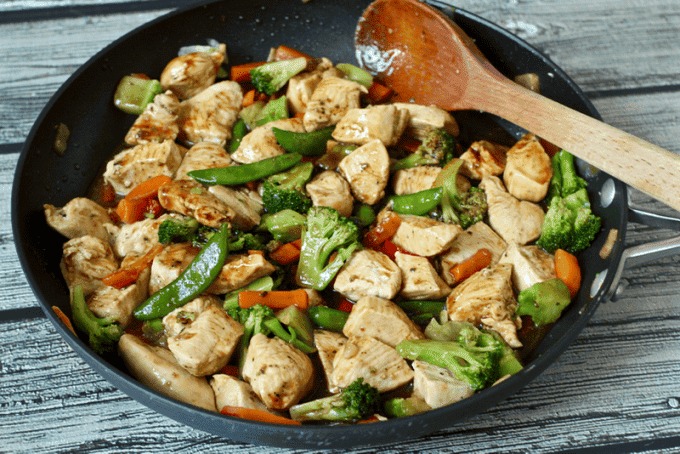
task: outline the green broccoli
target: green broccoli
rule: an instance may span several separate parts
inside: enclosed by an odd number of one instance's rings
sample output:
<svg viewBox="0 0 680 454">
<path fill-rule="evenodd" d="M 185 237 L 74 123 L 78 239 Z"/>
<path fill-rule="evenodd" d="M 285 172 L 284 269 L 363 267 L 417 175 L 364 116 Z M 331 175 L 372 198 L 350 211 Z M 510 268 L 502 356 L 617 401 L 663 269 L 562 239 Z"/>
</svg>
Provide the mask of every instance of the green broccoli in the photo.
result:
<svg viewBox="0 0 680 454">
<path fill-rule="evenodd" d="M 230 252 L 245 250 L 258 250 L 263 251 L 267 250 L 267 240 L 261 235 L 255 234 L 248 232 L 246 233 L 238 231 L 232 231 L 232 235 L 229 241 L 228 247 Z"/>
<path fill-rule="evenodd" d="M 302 234 L 302 230 L 307 220 L 306 216 L 290 209 L 286 209 L 272 214 L 266 214 L 262 217 L 259 229 L 268 231 L 272 235 L 274 239 L 285 243 L 293 241 L 300 238 Z"/>
<path fill-rule="evenodd" d="M 404 158 L 397 161 L 397 162 L 390 166 L 390 171 L 395 172 L 399 170 L 402 170 L 425 165 L 435 165 L 439 163 L 439 160 L 429 155 L 423 155 L 423 153 L 417 151 Z"/>
<path fill-rule="evenodd" d="M 415 395 L 407 398 L 393 398 L 386 401 L 385 400 L 384 407 L 385 412 L 388 417 L 402 417 L 409 416 L 425 412 L 433 409 L 420 397 Z"/>
<path fill-rule="evenodd" d="M 257 67 L 250 71 L 251 80 L 254 85 L 256 90 L 267 95 L 272 95 L 282 88 L 290 78 L 303 71 L 307 66 L 307 59 L 302 57 L 292 59 L 270 62 Z"/>
<path fill-rule="evenodd" d="M 312 201 L 304 192 L 304 186 L 311 178 L 313 167 L 312 162 L 306 162 L 297 164 L 288 170 L 271 176 L 264 180 L 262 198 L 264 207 L 268 213 L 275 213 L 283 210 L 290 209 L 302 214 L 306 213 L 312 205 Z"/>
<path fill-rule="evenodd" d="M 317 206 L 311 208 L 307 215 L 307 219 L 302 231 L 302 244 L 296 279 L 301 285 L 319 290 L 324 290 L 345 262 L 359 246 L 359 228 L 348 219 L 342 216 L 333 208 Z M 335 252 L 335 257 L 330 259 Z"/>
<path fill-rule="evenodd" d="M 368 416 L 374 414 L 379 400 L 379 394 L 376 388 L 364 382 L 361 376 L 353 382 L 339 393 L 331 396 L 296 405 L 290 408 L 290 415 L 292 419 L 300 421 L 317 420 L 342 421 L 354 421 L 359 420 Z"/>
<path fill-rule="evenodd" d="M 457 183 L 459 172 L 464 161 L 456 159 L 449 162 L 445 168 L 440 173 L 441 178 L 437 178 L 441 183 L 443 190 L 442 198 L 440 203 L 441 207 L 441 219 L 446 222 L 459 224 L 464 230 L 472 225 L 484 219 L 488 209 L 488 204 L 485 193 L 482 189 L 476 187 L 472 187 L 466 191 L 461 191 Z"/>
<path fill-rule="evenodd" d="M 456 153 L 456 139 L 444 129 L 431 128 L 416 151 L 418 153 L 424 156 L 437 160 L 440 165 L 446 164 L 453 158 Z"/>
<path fill-rule="evenodd" d="M 595 237 L 601 228 L 601 218 L 592 213 L 589 198 L 586 189 L 587 182 L 576 174 L 573 157 L 568 151 L 563 150 L 553 157 L 553 176 L 548 196 L 549 204 L 542 226 L 542 233 L 536 244 L 553 254 L 558 249 L 563 249 L 573 254 L 590 246 Z"/>
<path fill-rule="evenodd" d="M 213 228 L 200 224 L 196 219 L 189 217 L 173 217 L 165 220 L 159 225 L 158 234 L 159 242 L 163 244 L 186 242 L 190 242 L 197 247 L 202 247 L 217 230 Z"/>
<path fill-rule="evenodd" d="M 88 307 L 86 303 L 81 285 L 76 285 L 73 290 L 71 306 L 74 325 L 88 335 L 90 347 L 97 353 L 102 354 L 112 351 L 122 334 L 122 330 L 119 324 L 113 319 L 109 317 L 102 319 L 95 316 Z"/>
<path fill-rule="evenodd" d="M 518 315 L 530 315 L 533 321 L 536 325 L 540 325 L 555 322 L 560 316 L 565 307 L 570 304 L 571 298 L 569 290 L 562 280 L 558 279 L 552 279 L 544 282 L 537 283 L 519 293 L 517 300 L 518 305 L 515 311 Z"/>
</svg>

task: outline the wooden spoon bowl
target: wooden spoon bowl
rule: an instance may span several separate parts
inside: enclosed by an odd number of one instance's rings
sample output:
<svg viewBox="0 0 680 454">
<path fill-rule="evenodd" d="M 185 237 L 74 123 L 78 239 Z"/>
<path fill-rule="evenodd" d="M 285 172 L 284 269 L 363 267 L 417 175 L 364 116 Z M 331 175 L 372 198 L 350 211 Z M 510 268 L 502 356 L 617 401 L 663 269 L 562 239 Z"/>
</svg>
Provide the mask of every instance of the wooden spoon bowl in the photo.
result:
<svg viewBox="0 0 680 454">
<path fill-rule="evenodd" d="M 362 66 L 395 91 L 395 101 L 434 104 L 446 110 L 474 109 L 492 113 L 538 135 L 598 168 L 680 211 L 680 157 L 670 152 L 578 112 L 522 87 L 502 75 L 484 56 L 475 45 L 473 40 L 444 14 L 417 0 L 375 0 L 365 11 L 358 23 L 355 38 L 357 58 Z"/>
</svg>

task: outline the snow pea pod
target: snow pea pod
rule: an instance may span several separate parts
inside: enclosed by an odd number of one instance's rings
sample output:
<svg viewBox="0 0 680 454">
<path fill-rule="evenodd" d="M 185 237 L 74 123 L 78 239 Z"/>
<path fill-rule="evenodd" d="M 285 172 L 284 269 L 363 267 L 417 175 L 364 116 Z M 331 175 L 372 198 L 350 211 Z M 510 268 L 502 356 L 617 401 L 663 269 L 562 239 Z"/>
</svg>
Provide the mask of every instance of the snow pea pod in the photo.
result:
<svg viewBox="0 0 680 454">
<path fill-rule="evenodd" d="M 288 169 L 301 161 L 302 155 L 295 153 L 289 153 L 265 159 L 252 163 L 235 166 L 213 168 L 194 170 L 187 173 L 192 178 L 201 183 L 208 185 L 238 185 L 261 179 Z"/>
<path fill-rule="evenodd" d="M 421 216 L 433 210 L 439 203 L 443 194 L 443 189 L 440 187 L 436 187 L 411 194 L 399 195 L 392 197 L 393 206 L 392 209 L 395 213 L 416 215 Z"/>
<path fill-rule="evenodd" d="M 323 306 L 312 306 L 307 309 L 308 314 L 314 323 L 322 328 L 341 332 L 349 316 L 349 313 Z"/>
<path fill-rule="evenodd" d="M 332 125 L 315 131 L 298 133 L 298 132 L 289 131 L 274 127 L 272 130 L 278 143 L 287 151 L 298 153 L 304 156 L 318 156 L 323 155 L 326 151 L 326 145 L 328 141 L 332 139 L 332 134 L 336 126 Z"/>
<path fill-rule="evenodd" d="M 190 264 L 175 280 L 152 295 L 143 303 L 134 310 L 133 315 L 140 320 L 149 320 L 164 316 L 203 293 L 218 276 L 226 260 L 228 253 L 228 239 L 230 231 L 227 224 L 223 224 L 217 232 L 210 239 Z"/>
</svg>

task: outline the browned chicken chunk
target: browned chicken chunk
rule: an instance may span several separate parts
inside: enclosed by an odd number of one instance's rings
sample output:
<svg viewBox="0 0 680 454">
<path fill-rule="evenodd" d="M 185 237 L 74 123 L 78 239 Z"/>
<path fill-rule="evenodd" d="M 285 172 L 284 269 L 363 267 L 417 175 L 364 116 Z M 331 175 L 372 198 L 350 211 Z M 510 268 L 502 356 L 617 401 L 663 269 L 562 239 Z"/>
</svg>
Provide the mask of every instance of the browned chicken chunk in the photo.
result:
<svg viewBox="0 0 680 454">
<path fill-rule="evenodd" d="M 306 110 L 303 118 L 304 126 L 307 131 L 312 131 L 320 129 L 330 125 L 337 124 L 340 120 L 349 110 L 360 106 L 360 97 L 362 93 L 366 93 L 369 91 L 364 86 L 356 82 L 342 78 L 332 77 L 324 77 L 316 86 L 310 100 L 307 103 Z"/>
<path fill-rule="evenodd" d="M 176 57 L 167 64 L 160 76 L 160 83 L 164 90 L 170 90 L 180 99 L 186 99 L 196 95 L 210 86 L 215 82 L 217 72 L 224 61 L 226 56 L 226 45 L 220 44 L 218 49 L 213 52 L 194 52 Z"/>
<path fill-rule="evenodd" d="M 389 177 L 389 155 L 386 148 L 381 141 L 376 139 L 358 148 L 343 159 L 338 166 L 338 169 L 341 174 L 349 183 L 353 194 L 359 201 L 372 205 L 376 203 L 384 197 L 387 184 Z"/>
<path fill-rule="evenodd" d="M 527 134 L 511 148 L 507 152 L 507 163 L 503 175 L 503 179 L 509 193 L 518 199 L 534 202 L 539 202 L 546 196 L 552 175 L 552 164 L 550 158 L 534 134 Z"/>
<path fill-rule="evenodd" d="M 387 299 L 376 297 L 363 297 L 353 307 L 349 317 L 344 325 L 343 333 L 347 338 L 369 336 L 393 347 L 403 340 L 418 339 L 424 339 L 425 337 L 421 330 L 405 313 L 399 306 Z"/>
<path fill-rule="evenodd" d="M 113 223 L 106 209 L 97 204 L 97 203 L 86 198 L 79 197 L 71 200 L 63 208 L 58 208 L 48 204 L 43 205 L 47 223 L 58 232 L 68 238 L 71 239 L 87 235 L 93 236 L 103 240 L 108 241 L 109 235 L 106 225 Z"/>
<path fill-rule="evenodd" d="M 409 111 L 391 104 L 389 105 L 377 105 L 361 109 L 357 108 L 348 110 L 338 123 L 332 135 L 335 140 L 346 143 L 364 145 L 375 140 L 379 140 L 386 146 L 395 146 L 409 122 Z"/>
<path fill-rule="evenodd" d="M 176 96 L 170 90 L 164 93 L 157 95 L 152 102 L 148 104 L 143 112 L 137 118 L 125 137 L 125 142 L 131 146 L 152 142 L 161 143 L 167 140 L 175 140 L 179 132 L 179 127 L 177 123 L 177 114 L 180 103 Z"/>
<path fill-rule="evenodd" d="M 365 249 L 353 253 L 338 273 L 332 288 L 347 298 L 355 301 L 367 296 L 376 296 L 388 299 L 394 298 L 401 287 L 402 278 L 400 269 L 388 256 L 380 252 L 369 249 Z"/>
<path fill-rule="evenodd" d="M 161 187 L 158 192 L 159 202 L 163 208 L 195 218 L 200 223 L 211 227 L 218 228 L 224 223 L 228 223 L 236 217 L 236 212 L 199 183 L 192 180 L 176 180 L 169 184 Z"/>
</svg>

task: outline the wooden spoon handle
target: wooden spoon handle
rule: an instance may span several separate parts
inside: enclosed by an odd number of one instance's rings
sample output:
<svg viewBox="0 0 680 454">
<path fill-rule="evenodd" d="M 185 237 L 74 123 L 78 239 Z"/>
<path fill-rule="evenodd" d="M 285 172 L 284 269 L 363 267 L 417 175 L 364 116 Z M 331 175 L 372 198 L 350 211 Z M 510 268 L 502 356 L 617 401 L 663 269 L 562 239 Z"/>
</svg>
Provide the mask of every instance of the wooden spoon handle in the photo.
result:
<svg viewBox="0 0 680 454">
<path fill-rule="evenodd" d="M 520 126 L 549 141 L 627 184 L 628 184 L 680 211 L 680 156 L 569 108 L 526 89 L 506 79 L 491 77 L 489 82 L 497 85 L 478 91 L 472 88 L 468 94 L 468 101 L 478 109 L 495 114 Z"/>
</svg>

